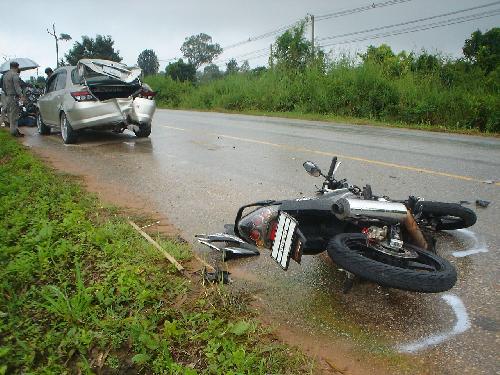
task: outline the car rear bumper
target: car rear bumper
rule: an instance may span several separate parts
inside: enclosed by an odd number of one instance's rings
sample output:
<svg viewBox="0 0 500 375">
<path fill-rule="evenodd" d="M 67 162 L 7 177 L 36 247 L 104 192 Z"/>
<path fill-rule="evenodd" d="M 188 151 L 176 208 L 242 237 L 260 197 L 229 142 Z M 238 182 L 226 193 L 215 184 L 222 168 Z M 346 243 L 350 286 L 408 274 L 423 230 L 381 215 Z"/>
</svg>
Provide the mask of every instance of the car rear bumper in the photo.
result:
<svg viewBox="0 0 500 375">
<path fill-rule="evenodd" d="M 115 98 L 103 101 L 87 102 L 74 102 L 71 107 L 65 109 L 66 115 L 73 129 L 78 130 L 88 128 L 103 128 L 117 126 L 121 124 L 136 123 L 151 123 L 156 108 L 155 101 L 141 98 L 129 99 L 131 98 Z"/>
</svg>

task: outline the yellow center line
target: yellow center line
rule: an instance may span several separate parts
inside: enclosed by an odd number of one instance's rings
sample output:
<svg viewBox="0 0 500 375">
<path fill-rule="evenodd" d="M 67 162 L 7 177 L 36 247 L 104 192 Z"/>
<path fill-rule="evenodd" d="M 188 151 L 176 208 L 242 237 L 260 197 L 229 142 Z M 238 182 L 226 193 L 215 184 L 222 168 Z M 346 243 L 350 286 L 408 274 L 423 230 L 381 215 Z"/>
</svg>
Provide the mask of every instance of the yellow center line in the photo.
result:
<svg viewBox="0 0 500 375">
<path fill-rule="evenodd" d="M 477 178 L 449 173 L 432 170 L 424 168 L 403 165 L 387 162 L 375 160 L 352 156 L 317 150 L 309 149 L 301 147 L 275 143 L 260 140 L 238 137 L 224 134 L 212 133 L 207 134 L 245 142 L 265 145 L 297 152 L 312 153 L 327 156 L 338 156 L 339 158 L 356 161 L 369 164 L 373 164 L 397 169 L 413 171 L 432 175 L 445 177 L 467 181 L 478 182 L 483 183 L 483 181 Z M 187 129 L 173 127 L 164 125 L 164 127 L 177 130 L 188 131 Z M 494 186 L 500 186 L 500 182 L 495 182 Z"/>
</svg>

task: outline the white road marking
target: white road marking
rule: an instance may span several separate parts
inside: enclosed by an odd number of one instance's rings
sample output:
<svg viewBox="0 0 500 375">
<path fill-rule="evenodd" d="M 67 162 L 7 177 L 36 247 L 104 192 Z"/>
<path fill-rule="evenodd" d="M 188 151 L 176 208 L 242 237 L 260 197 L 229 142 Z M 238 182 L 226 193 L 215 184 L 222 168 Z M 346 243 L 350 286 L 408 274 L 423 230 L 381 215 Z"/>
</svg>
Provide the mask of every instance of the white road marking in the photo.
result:
<svg viewBox="0 0 500 375">
<path fill-rule="evenodd" d="M 462 251 L 456 251 L 451 254 L 454 256 L 460 258 L 479 253 L 485 253 L 489 251 L 489 250 L 484 240 L 480 240 L 475 233 L 467 229 L 459 229 L 454 232 L 459 233 L 459 237 L 463 239 L 469 240 L 472 242 L 472 246 L 470 249 Z"/>
<path fill-rule="evenodd" d="M 398 347 L 399 352 L 408 353 L 413 353 L 441 343 L 451 338 L 468 330 L 471 326 L 471 325 L 465 306 L 462 301 L 458 296 L 451 294 L 442 295 L 443 300 L 450 305 L 456 317 L 456 321 L 454 326 L 451 331 L 430 336 Z"/>
</svg>

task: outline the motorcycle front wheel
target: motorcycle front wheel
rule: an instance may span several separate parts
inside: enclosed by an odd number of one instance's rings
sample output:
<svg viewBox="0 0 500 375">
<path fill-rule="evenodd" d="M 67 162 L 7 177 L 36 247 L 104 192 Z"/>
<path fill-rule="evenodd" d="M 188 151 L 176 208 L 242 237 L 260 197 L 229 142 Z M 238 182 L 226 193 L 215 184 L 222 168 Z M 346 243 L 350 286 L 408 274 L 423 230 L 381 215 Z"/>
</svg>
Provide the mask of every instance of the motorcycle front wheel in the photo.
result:
<svg viewBox="0 0 500 375">
<path fill-rule="evenodd" d="M 416 204 L 415 209 L 416 212 L 421 212 L 422 218 L 426 223 L 431 225 L 434 224 L 436 230 L 452 230 L 466 228 L 474 225 L 477 219 L 476 214 L 470 209 L 455 203 L 448 203 L 428 201 L 421 201 Z"/>
<path fill-rule="evenodd" d="M 358 233 L 342 233 L 332 238 L 328 244 L 327 251 L 331 259 L 342 268 L 358 276 L 383 286 L 416 292 L 435 293 L 446 291 L 453 287 L 457 279 L 457 274 L 453 265 L 443 258 L 415 246 L 405 243 L 403 246 L 405 251 L 415 254 L 414 258 L 395 257 L 382 252 L 367 242 L 366 235 Z"/>
</svg>

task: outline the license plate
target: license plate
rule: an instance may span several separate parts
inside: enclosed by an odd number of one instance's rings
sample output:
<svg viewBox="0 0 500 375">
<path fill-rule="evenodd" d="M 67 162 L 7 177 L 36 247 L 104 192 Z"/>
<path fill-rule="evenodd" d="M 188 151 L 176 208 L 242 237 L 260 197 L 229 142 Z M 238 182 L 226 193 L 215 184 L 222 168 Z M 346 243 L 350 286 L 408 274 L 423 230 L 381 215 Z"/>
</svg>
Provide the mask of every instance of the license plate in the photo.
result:
<svg viewBox="0 0 500 375">
<path fill-rule="evenodd" d="M 279 216 L 277 229 L 275 238 L 272 249 L 271 256 L 284 270 L 287 270 L 292 253 L 292 248 L 294 241 L 294 237 L 298 223 L 294 218 L 285 212 L 281 212 Z"/>
</svg>

